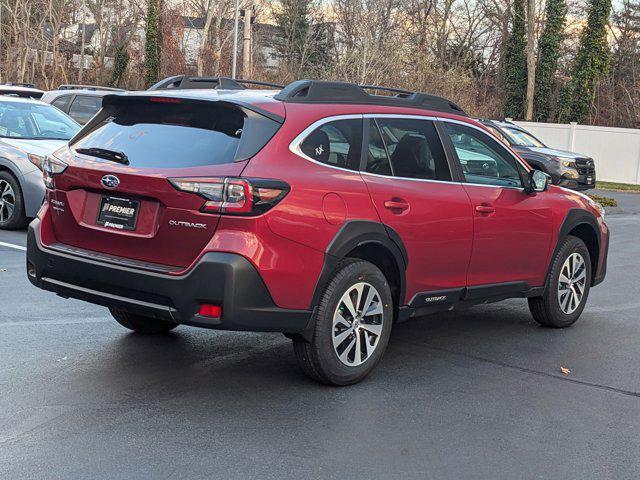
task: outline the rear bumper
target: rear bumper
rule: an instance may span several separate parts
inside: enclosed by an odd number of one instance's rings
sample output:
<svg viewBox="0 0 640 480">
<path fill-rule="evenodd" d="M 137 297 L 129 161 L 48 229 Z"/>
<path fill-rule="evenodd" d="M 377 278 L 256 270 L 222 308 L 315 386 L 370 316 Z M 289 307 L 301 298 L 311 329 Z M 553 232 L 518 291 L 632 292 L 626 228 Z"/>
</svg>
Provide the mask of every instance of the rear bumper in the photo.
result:
<svg viewBox="0 0 640 480">
<path fill-rule="evenodd" d="M 40 241 L 40 220 L 36 219 L 29 225 L 27 248 L 27 268 L 29 280 L 37 287 L 54 292 L 63 297 L 80 299 L 95 304 L 122 309 L 133 313 L 184 324 L 216 329 L 250 331 L 271 331 L 295 334 L 303 332 L 311 317 L 311 311 L 282 309 L 276 306 L 258 272 L 247 259 L 237 254 L 218 252 L 207 252 L 187 274 L 178 276 L 146 271 L 123 264 L 106 263 L 87 256 L 81 256 L 44 247 Z M 216 304 L 222 306 L 222 319 L 213 319 L 197 315 L 202 303 Z"/>
</svg>

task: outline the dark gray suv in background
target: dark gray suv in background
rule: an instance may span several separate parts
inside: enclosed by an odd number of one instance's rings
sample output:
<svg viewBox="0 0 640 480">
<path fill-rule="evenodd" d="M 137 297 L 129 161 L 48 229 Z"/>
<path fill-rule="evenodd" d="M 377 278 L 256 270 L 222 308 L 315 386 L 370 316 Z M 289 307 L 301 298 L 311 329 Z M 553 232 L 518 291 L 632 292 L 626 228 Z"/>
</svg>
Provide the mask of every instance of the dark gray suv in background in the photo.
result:
<svg viewBox="0 0 640 480">
<path fill-rule="evenodd" d="M 595 167 L 593 159 L 577 153 L 549 148 L 532 134 L 521 127 L 511 122 L 482 119 L 478 120 L 513 149 L 535 169 L 540 170 L 551 175 L 553 184 L 576 190 L 585 190 L 595 188 L 596 176 Z"/>
</svg>

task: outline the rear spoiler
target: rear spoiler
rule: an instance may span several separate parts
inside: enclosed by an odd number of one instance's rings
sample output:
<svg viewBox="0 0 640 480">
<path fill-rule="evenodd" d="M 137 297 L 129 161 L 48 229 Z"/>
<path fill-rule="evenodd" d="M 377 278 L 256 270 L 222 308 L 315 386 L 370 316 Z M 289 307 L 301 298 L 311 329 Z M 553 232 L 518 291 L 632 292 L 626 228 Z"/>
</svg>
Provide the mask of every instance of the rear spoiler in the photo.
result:
<svg viewBox="0 0 640 480">
<path fill-rule="evenodd" d="M 126 94 L 109 94 L 102 97 L 102 109 L 78 131 L 74 137 L 70 139 L 68 145 L 70 146 L 78 140 L 94 129 L 108 117 L 108 110 L 112 107 L 117 107 L 127 105 L 143 105 L 151 103 L 167 103 L 172 104 L 179 103 L 190 104 L 210 102 L 214 102 L 218 104 L 240 108 L 248 115 L 259 115 L 280 124 L 284 123 L 285 118 L 281 116 L 244 101 L 227 97 L 223 99 L 213 98 L 195 98 L 182 96 L 162 95 L 159 91 L 159 95 L 140 94 L 136 95 Z"/>
<path fill-rule="evenodd" d="M 224 100 L 215 97 L 209 98 L 200 98 L 183 95 L 179 96 L 175 95 L 167 95 L 162 92 L 158 92 L 158 94 L 137 94 L 109 94 L 104 96 L 102 100 L 102 107 L 143 104 L 154 103 L 182 103 L 187 104 L 191 103 L 214 102 L 242 108 L 261 115 L 281 124 L 284 123 L 284 117 L 247 102 L 225 96 Z"/>
</svg>

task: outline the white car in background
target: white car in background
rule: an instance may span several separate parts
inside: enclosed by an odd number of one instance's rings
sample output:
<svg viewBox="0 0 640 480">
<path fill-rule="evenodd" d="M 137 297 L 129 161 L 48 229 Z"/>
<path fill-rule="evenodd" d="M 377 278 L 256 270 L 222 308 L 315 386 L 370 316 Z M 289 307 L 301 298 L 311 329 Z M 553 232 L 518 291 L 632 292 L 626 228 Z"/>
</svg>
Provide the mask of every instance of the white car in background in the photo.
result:
<svg viewBox="0 0 640 480">
<path fill-rule="evenodd" d="M 42 203 L 45 189 L 41 169 L 44 156 L 53 152 L 67 143 L 80 129 L 80 125 L 55 107 L 37 100 L 7 96 L 0 96 L 0 229 L 16 229 L 25 226 L 28 218 L 34 217 Z"/>
<path fill-rule="evenodd" d="M 0 83 L 0 95 L 8 95 L 16 97 L 39 99 L 42 97 L 45 92 L 37 88 L 34 84 L 28 83 L 20 83 L 7 82 L 3 83 Z"/>
</svg>

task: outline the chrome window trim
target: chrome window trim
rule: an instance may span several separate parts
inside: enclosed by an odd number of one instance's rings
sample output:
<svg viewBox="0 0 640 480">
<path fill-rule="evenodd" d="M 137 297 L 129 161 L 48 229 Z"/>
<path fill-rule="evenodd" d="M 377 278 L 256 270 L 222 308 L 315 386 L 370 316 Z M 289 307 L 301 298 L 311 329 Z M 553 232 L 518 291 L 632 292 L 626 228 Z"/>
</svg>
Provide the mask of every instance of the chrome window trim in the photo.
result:
<svg viewBox="0 0 640 480">
<path fill-rule="evenodd" d="M 430 116 L 426 116 L 407 114 L 390 114 L 382 113 L 380 114 L 364 114 L 362 118 L 391 118 L 408 119 L 427 120 L 436 121 L 440 119 L 438 117 Z"/>
<path fill-rule="evenodd" d="M 399 180 L 413 181 L 417 182 L 438 183 L 450 185 L 455 184 L 459 185 L 463 182 L 452 181 L 454 180 L 448 181 L 440 180 L 424 179 L 405 177 L 386 175 L 377 174 L 369 172 L 364 171 L 360 171 L 360 175 L 366 175 L 371 176 L 388 179 Z"/>
<path fill-rule="evenodd" d="M 476 186 L 490 188 L 504 188 L 514 190 L 524 191 L 524 187 L 515 187 L 498 185 L 480 184 L 475 183 L 424 179 L 419 179 L 407 177 L 392 176 L 376 174 L 360 170 L 353 170 L 324 163 L 315 160 L 303 153 L 300 147 L 301 143 L 316 129 L 325 124 L 333 121 L 354 119 L 385 118 L 413 119 L 445 122 L 449 122 L 471 127 L 479 131 L 493 140 L 491 136 L 481 128 L 470 123 L 452 119 L 440 117 L 405 114 L 390 114 L 382 113 L 380 114 L 347 114 L 325 117 L 314 122 L 307 127 L 293 139 L 289 146 L 289 150 L 294 154 L 314 164 L 346 172 L 357 173 L 382 178 L 432 183 L 464 185 Z M 513 153 L 508 150 L 507 151 L 526 171 L 530 170 Z"/>
</svg>

